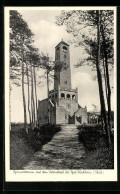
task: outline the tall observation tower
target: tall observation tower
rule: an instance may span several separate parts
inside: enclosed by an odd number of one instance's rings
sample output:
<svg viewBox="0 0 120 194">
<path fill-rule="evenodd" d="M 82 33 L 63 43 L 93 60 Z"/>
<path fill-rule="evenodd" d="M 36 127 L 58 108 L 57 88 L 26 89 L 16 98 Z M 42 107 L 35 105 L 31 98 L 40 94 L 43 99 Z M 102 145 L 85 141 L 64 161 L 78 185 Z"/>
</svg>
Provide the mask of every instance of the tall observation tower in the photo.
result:
<svg viewBox="0 0 120 194">
<path fill-rule="evenodd" d="M 55 61 L 58 62 L 61 61 L 65 63 L 66 65 L 66 69 L 64 69 L 60 72 L 61 71 L 55 71 L 55 77 L 57 78 L 54 82 L 54 89 L 58 89 L 59 85 L 61 87 L 59 88 L 70 89 L 71 89 L 71 79 L 70 64 L 70 60 L 69 45 L 63 41 L 61 41 L 55 48 Z M 57 64 L 56 62 L 56 67 L 57 65 Z M 57 69 L 57 67 L 55 68 Z"/>
<path fill-rule="evenodd" d="M 55 48 L 55 59 L 56 63 L 55 64 L 56 66 L 54 74 L 55 74 L 54 85 L 54 89 L 50 91 L 49 90 L 48 98 L 41 101 L 39 101 L 39 107 L 38 109 L 40 121 L 40 125 L 47 124 L 47 122 L 51 123 L 52 124 L 75 124 L 86 123 L 87 121 L 87 111 L 86 107 L 82 108 L 78 103 L 78 90 L 77 88 L 73 89 L 71 87 L 71 77 L 70 60 L 70 56 L 69 45 L 65 42 L 62 40 Z M 60 70 L 58 70 L 58 66 L 59 62 L 64 62 L 64 66 L 65 67 Z"/>
</svg>

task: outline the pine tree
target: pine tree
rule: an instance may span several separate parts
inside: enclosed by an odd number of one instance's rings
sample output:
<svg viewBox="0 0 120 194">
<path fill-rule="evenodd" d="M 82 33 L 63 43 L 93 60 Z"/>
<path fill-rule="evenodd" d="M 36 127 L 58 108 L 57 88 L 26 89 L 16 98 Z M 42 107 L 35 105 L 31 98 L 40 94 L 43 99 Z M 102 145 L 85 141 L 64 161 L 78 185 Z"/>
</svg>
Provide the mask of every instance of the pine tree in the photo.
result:
<svg viewBox="0 0 120 194">
<path fill-rule="evenodd" d="M 20 72 L 22 76 L 22 93 L 23 99 L 24 117 L 24 127 L 27 133 L 27 117 L 26 102 L 24 85 L 25 80 L 26 66 L 25 62 L 26 54 L 28 48 L 27 47 L 32 41 L 33 34 L 32 33 L 27 24 L 22 18 L 22 17 L 17 11 L 11 10 L 10 13 L 10 43 L 11 41 L 10 48 L 10 53 L 11 51 L 10 59 L 11 63 L 10 64 L 11 69 L 14 70 L 15 67 L 14 75 L 16 79 L 18 68 L 22 68 L 20 70 Z"/>
<path fill-rule="evenodd" d="M 79 10 L 74 10 L 70 11 L 63 11 L 62 10 L 61 15 L 56 17 L 56 23 L 57 25 L 61 25 L 65 24 L 66 25 L 66 29 L 68 33 L 72 33 L 73 37 L 73 41 L 70 41 L 73 43 L 77 46 L 83 46 L 88 54 L 88 57 L 80 62 L 77 66 L 85 64 L 88 61 L 90 61 L 94 68 L 94 64 L 97 72 L 97 76 L 98 82 L 100 101 L 101 109 L 101 116 L 104 121 L 106 132 L 106 136 L 108 144 L 110 144 L 110 128 L 108 128 L 108 124 L 110 121 L 110 94 L 111 96 L 110 89 L 109 74 L 108 69 L 108 65 L 107 61 L 109 55 L 109 57 L 113 58 L 113 56 L 111 57 L 111 36 L 108 35 L 113 33 L 113 31 L 112 27 L 113 17 L 113 12 L 108 10 L 102 11 L 103 12 L 96 10 L 87 10 L 83 11 Z M 108 123 L 107 120 L 106 115 L 105 100 L 105 96 L 103 88 L 103 84 L 101 68 L 101 58 L 103 62 L 103 58 L 106 60 L 105 65 L 105 79 L 107 80 L 106 85 L 107 96 L 108 108 Z M 102 45 L 104 47 L 103 52 L 101 49 Z M 107 44 L 107 40 L 109 40 L 109 44 Z M 104 27 L 104 33 L 103 30 L 103 25 Z M 106 54 L 107 51 L 107 56 Z"/>
</svg>

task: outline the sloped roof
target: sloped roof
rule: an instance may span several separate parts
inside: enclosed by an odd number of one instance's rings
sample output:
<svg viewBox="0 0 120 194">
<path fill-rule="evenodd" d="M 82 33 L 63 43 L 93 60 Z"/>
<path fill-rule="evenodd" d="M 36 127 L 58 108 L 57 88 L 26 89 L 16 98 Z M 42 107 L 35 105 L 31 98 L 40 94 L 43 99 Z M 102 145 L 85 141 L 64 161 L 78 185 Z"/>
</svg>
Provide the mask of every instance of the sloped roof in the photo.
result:
<svg viewBox="0 0 120 194">
<path fill-rule="evenodd" d="M 63 44 L 69 46 L 69 44 L 68 44 L 64 41 L 62 40 L 55 48 L 60 44 Z"/>
<path fill-rule="evenodd" d="M 80 109 L 79 107 L 75 112 L 75 115 Z"/>
<path fill-rule="evenodd" d="M 85 109 L 81 106 L 79 105 L 81 104 L 78 104 L 78 108 L 75 112 L 75 114 L 81 109 Z"/>
<path fill-rule="evenodd" d="M 54 107 L 56 105 L 49 99 L 50 104 Z"/>
<path fill-rule="evenodd" d="M 82 108 L 80 104 L 78 104 L 78 108 Z"/>
</svg>

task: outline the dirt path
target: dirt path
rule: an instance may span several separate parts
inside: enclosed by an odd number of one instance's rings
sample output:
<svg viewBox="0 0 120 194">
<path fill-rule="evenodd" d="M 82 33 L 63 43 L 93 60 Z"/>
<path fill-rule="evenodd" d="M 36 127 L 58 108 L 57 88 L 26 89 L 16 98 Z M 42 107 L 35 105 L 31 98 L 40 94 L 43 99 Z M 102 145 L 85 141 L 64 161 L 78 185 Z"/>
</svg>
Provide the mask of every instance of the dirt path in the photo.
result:
<svg viewBox="0 0 120 194">
<path fill-rule="evenodd" d="M 65 125 L 67 126 L 62 126 L 62 130 L 55 135 L 51 141 L 43 146 L 41 151 L 36 152 L 33 156 L 31 160 L 23 169 L 36 170 L 47 169 L 51 170 L 56 169 L 82 169 L 84 168 L 84 164 L 82 163 L 81 158 L 84 157 L 85 151 L 83 144 L 79 142 L 78 137 L 78 130 L 75 125 Z"/>
</svg>

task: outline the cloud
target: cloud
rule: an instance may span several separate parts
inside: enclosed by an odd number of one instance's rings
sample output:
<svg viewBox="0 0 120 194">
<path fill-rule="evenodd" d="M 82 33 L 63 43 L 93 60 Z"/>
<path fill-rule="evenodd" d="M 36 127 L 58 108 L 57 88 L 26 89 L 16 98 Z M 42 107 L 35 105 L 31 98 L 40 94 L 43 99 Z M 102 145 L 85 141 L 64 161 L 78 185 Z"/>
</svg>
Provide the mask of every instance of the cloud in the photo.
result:
<svg viewBox="0 0 120 194">
<path fill-rule="evenodd" d="M 54 61 L 55 51 L 55 47 L 62 39 L 62 38 L 67 42 L 72 39 L 72 36 L 66 32 L 65 26 L 58 26 L 54 23 L 55 19 L 55 16 L 59 15 L 60 11 L 33 11 L 29 10 L 31 11 L 18 11 L 23 15 L 23 19 L 28 23 L 28 25 L 35 36 L 35 43 L 36 47 L 40 49 L 43 52 L 47 52 L 52 56 Z M 91 72 L 90 67 L 86 67 L 76 68 L 75 70 L 74 66 L 78 61 L 80 59 L 83 57 L 83 48 L 77 47 L 75 47 L 71 45 L 70 48 L 70 60 L 71 66 L 72 84 L 73 88 L 74 88 L 78 87 L 78 91 L 79 103 L 82 107 L 87 106 L 88 111 L 93 109 L 92 103 L 99 107 L 99 98 L 98 85 L 97 81 L 93 81 L 92 75 L 95 73 Z M 20 88 L 16 88 L 14 87 L 12 92 L 11 99 L 11 103 L 12 121 L 23 121 L 23 111 L 22 94 L 22 90 L 20 86 Z M 38 99 L 42 99 L 46 98 L 47 94 L 47 90 L 46 85 L 42 86 L 44 87 L 38 88 Z M 112 105 L 114 101 L 113 95 L 112 93 Z M 50 89 L 52 85 L 53 84 L 51 84 Z"/>
<path fill-rule="evenodd" d="M 71 35 L 66 32 L 65 26 L 57 26 L 55 23 L 55 16 L 59 15 L 60 13 L 60 11 L 49 11 L 44 10 L 40 11 L 18 11 L 22 14 L 23 18 L 27 23 L 32 32 L 34 33 L 35 37 L 35 46 L 40 49 L 40 51 L 49 53 L 54 59 L 55 53 L 55 47 L 63 38 L 66 42 L 70 39 Z"/>
<path fill-rule="evenodd" d="M 92 104 L 94 104 L 99 107 L 99 100 L 98 85 L 97 81 L 93 81 L 92 76 L 89 74 L 84 72 L 80 72 L 80 68 L 78 73 L 77 71 L 73 76 L 72 78 L 73 88 L 78 87 L 78 100 L 81 106 L 87 106 L 87 108 L 88 110 L 92 110 L 93 108 Z"/>
<path fill-rule="evenodd" d="M 38 47 L 42 52 L 46 52 L 50 53 L 51 56 L 54 57 L 55 47 L 62 39 L 62 38 L 66 41 L 68 41 L 69 37 L 70 37 L 63 26 L 62 27 L 60 26 L 56 26 L 56 24 L 49 22 L 45 20 L 40 20 L 38 24 L 36 25 L 37 24 L 32 24 L 33 33 L 35 34 L 35 43 L 36 47 Z"/>
</svg>

